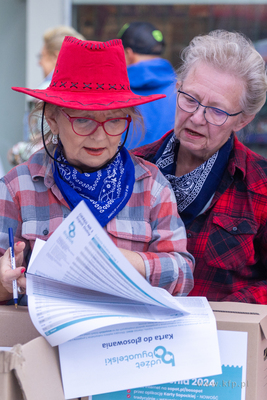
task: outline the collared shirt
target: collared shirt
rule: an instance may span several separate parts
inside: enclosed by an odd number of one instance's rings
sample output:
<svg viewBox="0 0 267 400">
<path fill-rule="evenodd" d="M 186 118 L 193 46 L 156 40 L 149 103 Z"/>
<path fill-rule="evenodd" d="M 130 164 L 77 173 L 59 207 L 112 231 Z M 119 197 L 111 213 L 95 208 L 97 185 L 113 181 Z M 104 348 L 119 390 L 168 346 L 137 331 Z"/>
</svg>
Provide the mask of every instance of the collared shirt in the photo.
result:
<svg viewBox="0 0 267 400">
<path fill-rule="evenodd" d="M 228 165 L 220 184 L 208 208 L 187 227 L 188 251 L 195 257 L 196 263 L 194 274 L 194 287 L 190 294 L 192 296 L 205 296 L 211 301 L 236 301 L 267 304 L 267 160 L 248 149 L 235 137 L 233 150 L 230 155 Z M 133 154 L 152 160 L 166 138 L 171 135 L 173 130 L 158 141 L 135 150 Z"/>
<path fill-rule="evenodd" d="M 186 295 L 193 288 L 193 278 L 194 258 L 187 252 L 186 245 L 187 241 L 184 225 L 178 214 L 174 195 L 169 184 L 156 166 L 136 157 L 132 156 L 135 168 L 135 181 L 133 193 L 129 201 L 123 210 L 119 212 L 115 218 L 110 221 L 104 229 L 115 244 L 120 248 L 138 252 L 144 261 L 146 270 L 146 278 L 151 285 L 165 288 L 174 295 Z M 26 243 L 23 266 L 27 265 L 36 237 L 46 241 L 70 212 L 69 207 L 54 181 L 52 170 L 52 161 L 47 157 L 45 158 L 44 149 L 36 153 L 26 162 L 12 169 L 0 182 L 0 254 L 2 255 L 9 246 L 8 241 L 8 228 L 13 227 L 15 242 L 21 240 Z"/>
</svg>

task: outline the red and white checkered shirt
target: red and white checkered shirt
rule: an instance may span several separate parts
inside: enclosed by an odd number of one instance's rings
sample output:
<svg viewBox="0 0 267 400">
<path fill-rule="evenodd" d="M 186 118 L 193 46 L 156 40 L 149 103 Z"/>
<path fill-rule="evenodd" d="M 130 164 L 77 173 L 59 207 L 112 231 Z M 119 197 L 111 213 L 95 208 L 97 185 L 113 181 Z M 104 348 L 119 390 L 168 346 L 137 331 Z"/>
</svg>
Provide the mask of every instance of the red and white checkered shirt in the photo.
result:
<svg viewBox="0 0 267 400">
<path fill-rule="evenodd" d="M 194 258 L 188 253 L 186 248 L 187 240 L 184 225 L 177 212 L 175 196 L 168 182 L 155 165 L 132 156 L 135 168 L 135 182 L 132 195 L 126 206 L 107 225 L 104 229 L 112 240 L 118 247 L 137 252 L 142 256 L 146 269 L 146 279 L 154 286 L 163 287 L 174 295 L 187 295 L 193 287 L 193 278 Z M 70 211 L 69 207 L 55 183 L 52 172 L 52 162 L 49 158 L 45 158 L 44 150 L 39 150 L 28 161 L 12 169 L 0 182 L 0 254 L 2 255 L 9 246 L 8 241 L 8 228 L 13 227 L 15 241 L 23 240 L 26 244 L 24 262 L 26 267 L 36 238 L 47 240 Z"/>
</svg>

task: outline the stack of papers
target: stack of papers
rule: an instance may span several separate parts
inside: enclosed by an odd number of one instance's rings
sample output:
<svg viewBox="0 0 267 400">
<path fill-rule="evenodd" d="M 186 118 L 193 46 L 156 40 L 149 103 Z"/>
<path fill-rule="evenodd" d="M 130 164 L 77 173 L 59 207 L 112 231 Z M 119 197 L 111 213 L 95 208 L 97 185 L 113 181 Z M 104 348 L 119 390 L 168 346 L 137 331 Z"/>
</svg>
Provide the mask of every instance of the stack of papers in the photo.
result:
<svg viewBox="0 0 267 400">
<path fill-rule="evenodd" d="M 63 383 L 66 399 L 155 384 L 217 374 L 221 373 L 220 361 L 215 319 L 206 298 L 174 298 L 164 289 L 152 287 L 135 269 L 121 253 L 98 223 L 84 202 L 81 202 L 69 215 L 45 243 L 37 239 L 27 273 L 27 290 L 29 310 L 32 321 L 38 330 L 52 346 L 59 345 L 60 358 Z"/>
</svg>

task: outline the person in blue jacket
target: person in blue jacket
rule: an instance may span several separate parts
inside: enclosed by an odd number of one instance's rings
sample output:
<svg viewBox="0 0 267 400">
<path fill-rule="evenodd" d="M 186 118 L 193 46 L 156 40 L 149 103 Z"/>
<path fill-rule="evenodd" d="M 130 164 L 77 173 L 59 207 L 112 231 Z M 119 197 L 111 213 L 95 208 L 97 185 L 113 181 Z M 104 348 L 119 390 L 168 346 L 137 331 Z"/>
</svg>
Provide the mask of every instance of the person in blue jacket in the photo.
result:
<svg viewBox="0 0 267 400">
<path fill-rule="evenodd" d="M 128 135 L 132 139 L 125 144 L 130 149 L 150 143 L 162 137 L 162 135 L 174 127 L 174 121 L 176 105 L 176 75 L 172 66 L 169 61 L 160 57 L 164 50 L 165 44 L 162 32 L 158 30 L 152 24 L 145 22 L 132 22 L 134 23 L 124 25 L 119 32 L 118 36 L 122 41 L 124 48 L 131 90 L 136 94 L 144 96 L 155 94 L 165 94 L 167 97 L 156 102 L 142 105 L 138 107 L 143 117 L 144 123 L 144 127 L 138 126 L 135 135 Z"/>
</svg>

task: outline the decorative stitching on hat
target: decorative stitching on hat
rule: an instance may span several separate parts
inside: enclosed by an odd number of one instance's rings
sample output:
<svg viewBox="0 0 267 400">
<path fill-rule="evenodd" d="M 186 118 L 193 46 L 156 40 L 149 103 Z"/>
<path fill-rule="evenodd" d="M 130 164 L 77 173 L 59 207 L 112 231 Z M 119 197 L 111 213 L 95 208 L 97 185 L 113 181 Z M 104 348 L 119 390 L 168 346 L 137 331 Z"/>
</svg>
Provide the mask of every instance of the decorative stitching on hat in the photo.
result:
<svg viewBox="0 0 267 400">
<path fill-rule="evenodd" d="M 65 39 L 65 40 L 69 42 L 78 44 L 79 45 L 83 46 L 84 43 L 82 42 L 85 42 L 80 39 L 70 36 L 66 36 Z"/>
<path fill-rule="evenodd" d="M 109 41 L 105 42 L 93 43 L 92 42 L 90 46 L 90 40 L 89 42 L 85 44 L 85 41 L 83 41 L 80 39 L 69 36 L 65 36 L 65 41 L 72 43 L 76 43 L 78 45 L 85 46 L 86 49 L 89 45 L 90 47 L 90 49 L 102 49 L 106 47 L 113 46 L 115 46 L 121 43 L 121 40 L 119 39 L 113 39 Z"/>
<path fill-rule="evenodd" d="M 68 87 L 70 88 L 74 88 L 79 89 L 83 84 L 82 89 L 87 89 L 94 90 L 92 89 L 100 90 L 98 89 L 107 90 L 116 90 L 114 91 L 121 90 L 130 90 L 130 86 L 123 84 L 119 84 L 119 88 L 115 87 L 117 86 L 116 82 L 115 84 L 107 84 L 110 86 L 107 88 L 105 88 L 105 83 L 100 84 L 98 83 L 95 84 L 91 82 L 92 83 L 85 83 L 87 82 L 79 83 L 80 82 L 57 81 L 53 80 L 55 81 L 52 81 L 49 87 L 56 87 L 63 88 L 67 89 Z"/>
<path fill-rule="evenodd" d="M 138 100 L 143 98 L 142 96 L 130 98 L 124 101 L 125 100 L 121 100 L 111 101 L 107 103 L 98 103 L 94 102 L 88 103 L 82 103 L 81 101 L 73 100 L 65 100 L 63 99 L 59 96 L 49 95 L 46 93 L 44 93 L 47 98 L 55 98 L 59 100 L 59 99 L 64 103 L 76 103 L 83 106 L 97 105 L 102 106 L 108 106 L 114 103 L 123 103 L 125 104 L 133 100 Z M 38 90 L 34 90 L 28 89 L 29 92 L 40 94 L 40 91 Z M 147 96 L 147 100 L 148 99 L 152 96 Z"/>
<path fill-rule="evenodd" d="M 82 83 L 84 84 L 83 89 L 88 89 L 86 88 L 91 89 L 92 89 L 92 85 L 91 87 L 92 83 L 86 84 L 87 83 Z"/>
<path fill-rule="evenodd" d="M 78 89 L 77 84 L 78 86 L 78 82 L 71 82 L 71 84 L 70 88 L 73 88 L 74 87 Z"/>
</svg>

